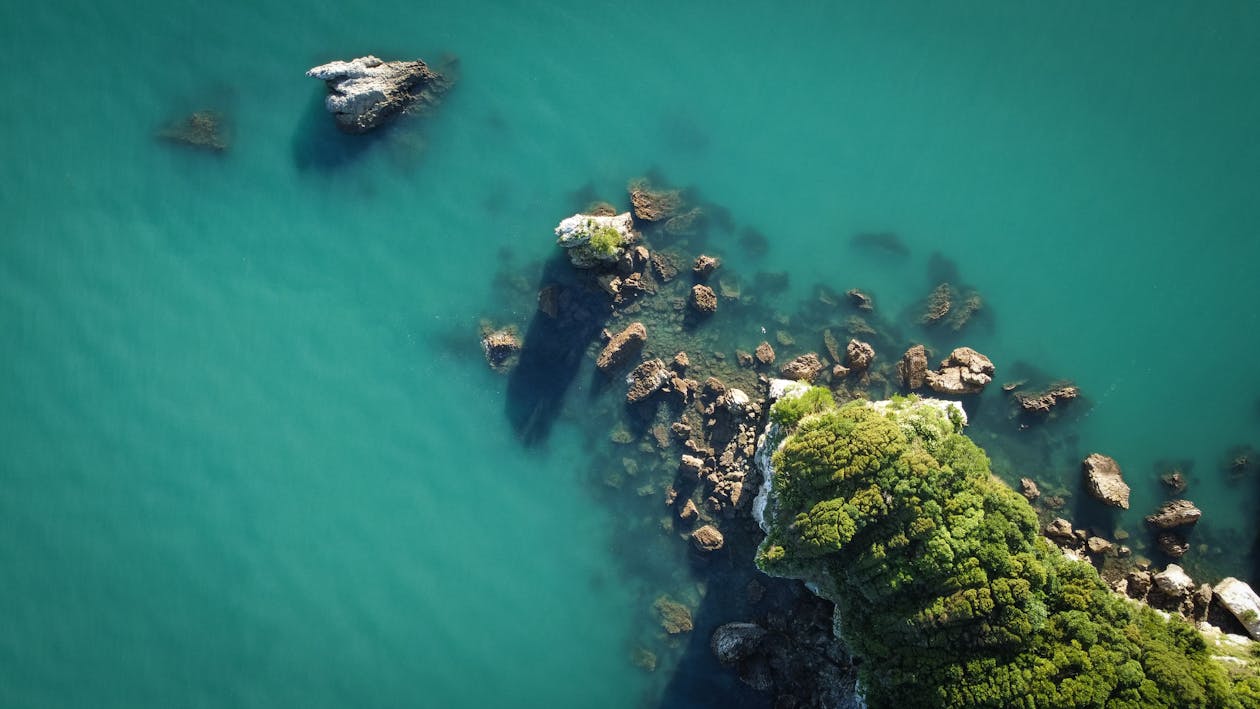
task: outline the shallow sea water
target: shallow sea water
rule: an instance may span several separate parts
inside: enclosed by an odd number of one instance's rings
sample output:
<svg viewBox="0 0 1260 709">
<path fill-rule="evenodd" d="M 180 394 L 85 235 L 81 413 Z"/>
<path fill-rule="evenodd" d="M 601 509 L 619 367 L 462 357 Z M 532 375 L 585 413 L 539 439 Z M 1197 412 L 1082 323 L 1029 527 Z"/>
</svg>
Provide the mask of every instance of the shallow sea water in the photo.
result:
<svg viewBox="0 0 1260 709">
<path fill-rule="evenodd" d="M 529 279 L 553 252 L 551 227 L 595 196 L 623 205 L 626 180 L 653 170 L 728 211 L 706 243 L 748 287 L 755 272 L 791 271 L 789 289 L 768 303 L 789 316 L 822 285 L 867 288 L 907 343 L 927 337 L 937 353 L 967 343 L 995 359 L 999 381 L 1021 361 L 1079 384 L 1087 397 L 1039 430 L 1018 431 L 998 390 L 976 401 L 974 434 L 1008 480 L 1027 474 L 1076 492 L 1077 461 L 1095 449 L 1118 459 L 1133 487 L 1133 510 L 1109 517 L 1074 499 L 1072 512 L 1143 538 L 1140 517 L 1161 501 L 1161 461 L 1184 461 L 1204 517 L 1186 565 L 1257 580 L 1256 473 L 1232 483 L 1220 468 L 1233 445 L 1260 446 L 1260 374 L 1248 356 L 1258 348 L 1260 125 L 1260 6 L 1245 2 L 1153 7 L 1148 3 L 976 4 L 964 11 L 902 3 L 745 7 L 726 4 L 334 3 L 64 3 L 0 7 L 4 102 L 0 113 L 0 474 L 0 705 L 8 707 L 258 706 L 671 706 L 756 703 L 704 656 L 709 617 L 675 648 L 655 636 L 649 606 L 662 591 L 694 603 L 710 591 L 675 540 L 643 523 L 645 499 L 602 483 L 597 461 L 620 457 L 604 435 L 616 416 L 576 377 L 548 434 L 524 446 L 507 415 L 507 379 L 486 369 L 475 336 L 482 316 L 528 323 L 533 301 L 503 302 L 493 277 L 507 264 Z M 352 142 L 334 133 L 306 67 L 359 54 L 434 59 L 458 54 L 461 81 L 433 117 L 378 138 Z M 986 316 L 958 335 L 918 331 L 912 310 L 931 288 L 935 251 L 986 299 Z M 162 123 L 207 106 L 231 116 L 235 144 L 224 156 L 193 153 L 153 140 Z M 894 231 L 910 250 L 904 258 L 852 247 L 852 235 Z M 745 347 L 782 325 L 748 320 L 720 325 Z M 646 644 L 662 657 L 650 675 L 629 661 Z M 744 228 L 766 235 L 764 255 L 739 245 Z"/>
</svg>

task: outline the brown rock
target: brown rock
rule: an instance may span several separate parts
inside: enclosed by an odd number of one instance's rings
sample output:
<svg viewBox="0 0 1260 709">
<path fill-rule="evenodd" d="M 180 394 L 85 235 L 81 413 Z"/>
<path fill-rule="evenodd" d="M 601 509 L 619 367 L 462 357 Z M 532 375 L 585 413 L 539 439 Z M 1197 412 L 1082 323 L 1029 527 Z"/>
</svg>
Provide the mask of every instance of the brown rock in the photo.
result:
<svg viewBox="0 0 1260 709">
<path fill-rule="evenodd" d="M 634 322 L 621 332 L 611 338 L 597 358 L 596 365 L 599 370 L 606 372 L 619 367 L 637 356 L 642 349 L 647 339 L 647 332 L 645 326 L 640 322 Z"/>
<path fill-rule="evenodd" d="M 721 549 L 724 544 L 724 538 L 720 531 L 715 527 L 711 525 L 705 525 L 693 531 L 691 537 L 693 544 L 697 550 L 704 552 L 713 552 Z"/>
<path fill-rule="evenodd" d="M 926 373 L 927 384 L 936 392 L 951 395 L 978 394 L 990 382 L 995 371 L 994 365 L 987 357 L 968 347 L 954 349 L 942 363 L 938 371 Z"/>
<path fill-rule="evenodd" d="M 677 353 L 672 361 L 671 367 L 682 375 L 690 365 L 689 358 L 685 351 L 681 351 Z"/>
<path fill-rule="evenodd" d="M 1019 394 L 1015 395 L 1016 400 L 1024 412 L 1035 414 L 1042 414 L 1049 413 L 1051 409 L 1059 403 L 1077 398 L 1079 394 L 1079 388 L 1073 385 L 1067 385 L 1045 391 L 1037 395 Z"/>
<path fill-rule="evenodd" d="M 668 282 L 674 279 L 678 273 L 678 266 L 672 257 L 660 252 L 656 252 L 651 255 L 651 261 L 652 267 L 658 278 L 663 282 Z"/>
<path fill-rule="evenodd" d="M 898 365 L 898 371 L 904 387 L 911 391 L 919 389 L 925 385 L 928 366 L 927 352 L 923 345 L 919 344 L 913 346 L 906 351 Z"/>
<path fill-rule="evenodd" d="M 652 189 L 650 183 L 645 180 L 635 180 L 627 187 L 630 197 L 635 218 L 644 221 L 652 222 L 664 220 L 675 215 L 680 209 L 682 205 L 681 193 L 677 190 L 660 191 Z"/>
<path fill-rule="evenodd" d="M 1096 555 L 1105 553 L 1112 548 L 1112 543 L 1104 538 L 1093 536 L 1088 538 L 1086 545 L 1089 552 Z"/>
<path fill-rule="evenodd" d="M 929 296 L 924 312 L 920 319 L 921 324 L 931 325 L 938 322 L 948 314 L 952 307 L 953 289 L 948 283 L 940 283 Z"/>
<path fill-rule="evenodd" d="M 659 390 L 672 380 L 672 376 L 663 361 L 658 358 L 643 362 L 634 369 L 627 378 L 629 386 L 626 397 L 627 403 L 635 403 L 646 399 Z"/>
<path fill-rule="evenodd" d="M 713 289 L 705 285 L 697 284 L 691 289 L 690 304 L 693 309 L 700 313 L 707 314 L 715 312 L 717 308 L 717 298 Z"/>
<path fill-rule="evenodd" d="M 784 364 L 780 369 L 780 375 L 784 378 L 810 382 L 823 370 L 824 366 L 819 359 L 816 353 L 810 353 L 800 356 Z"/>
<path fill-rule="evenodd" d="M 838 364 L 832 367 L 831 374 L 833 380 L 839 380 L 847 377 L 850 372 L 850 369 Z"/>
<path fill-rule="evenodd" d="M 1128 573 L 1126 577 L 1127 583 L 1126 593 L 1131 597 L 1140 600 L 1145 598 L 1151 588 L 1153 581 L 1152 576 L 1148 571 L 1140 570 L 1133 570 Z"/>
<path fill-rule="evenodd" d="M 738 365 L 746 368 L 754 366 L 754 358 L 752 354 L 742 350 L 736 350 L 736 357 Z"/>
<path fill-rule="evenodd" d="M 704 473 L 704 462 L 701 458 L 691 455 L 682 455 L 680 462 L 680 471 L 698 479 L 702 477 Z"/>
<path fill-rule="evenodd" d="M 1074 532 L 1071 523 L 1065 519 L 1061 518 L 1056 518 L 1045 526 L 1044 531 L 1045 536 L 1055 540 L 1072 541 L 1074 538 Z"/>
<path fill-rule="evenodd" d="M 1161 477 L 1161 482 L 1172 490 L 1175 494 L 1182 494 L 1188 487 L 1188 482 L 1181 471 L 1174 471 Z"/>
<path fill-rule="evenodd" d="M 685 606 L 673 600 L 667 595 L 663 595 L 654 602 L 653 607 L 657 614 L 663 629 L 671 635 L 691 631 L 694 627 L 690 610 Z"/>
<path fill-rule="evenodd" d="M 823 330 L 823 340 L 828 356 L 832 362 L 839 363 L 841 359 L 839 344 L 830 329 Z"/>
<path fill-rule="evenodd" d="M 1166 530 L 1194 524 L 1201 518 L 1202 513 L 1191 501 L 1180 499 L 1164 503 L 1155 513 L 1145 517 L 1145 521 L 1153 527 Z"/>
<path fill-rule="evenodd" d="M 538 293 L 538 308 L 540 312 L 553 319 L 558 316 L 558 288 L 554 285 L 547 285 L 540 289 Z"/>
<path fill-rule="evenodd" d="M 1020 479 L 1020 491 L 1023 496 L 1030 501 L 1032 501 L 1040 497 L 1041 493 L 1035 481 L 1030 478 L 1025 477 Z"/>
<path fill-rule="evenodd" d="M 1086 489 L 1092 496 L 1108 505 L 1125 509 L 1129 508 L 1130 487 L 1123 481 L 1120 468 L 1114 459 L 1094 452 L 1083 461 L 1082 467 L 1085 478 Z"/>
<path fill-rule="evenodd" d="M 763 341 L 755 350 L 754 355 L 758 362 L 763 365 L 771 365 L 775 360 L 776 355 L 774 350 L 768 342 Z"/>
<path fill-rule="evenodd" d="M 872 346 L 868 343 L 859 341 L 855 339 L 851 339 L 846 348 L 847 366 L 852 370 L 861 372 L 869 368 L 870 365 L 875 357 L 875 352 Z"/>
<path fill-rule="evenodd" d="M 720 266 L 720 260 L 714 257 L 702 254 L 695 259 L 693 266 L 693 273 L 700 278 L 707 278 L 715 270 Z"/>
</svg>

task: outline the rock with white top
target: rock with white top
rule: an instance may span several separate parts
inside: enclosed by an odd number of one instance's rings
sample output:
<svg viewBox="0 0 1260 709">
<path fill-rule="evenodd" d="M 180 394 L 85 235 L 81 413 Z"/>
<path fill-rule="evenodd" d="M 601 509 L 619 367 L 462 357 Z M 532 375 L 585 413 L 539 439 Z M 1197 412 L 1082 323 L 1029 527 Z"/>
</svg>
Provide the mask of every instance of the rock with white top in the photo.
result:
<svg viewBox="0 0 1260 709">
<path fill-rule="evenodd" d="M 441 94 L 451 86 L 449 80 L 420 60 L 387 62 L 371 55 L 347 61 L 335 61 L 312 68 L 306 72 L 307 76 L 325 81 L 329 92 L 324 105 L 334 117 L 339 128 L 347 133 L 367 133 L 416 105 L 436 103 Z"/>
<path fill-rule="evenodd" d="M 1260 641 L 1260 597 L 1248 584 L 1230 576 L 1220 582 L 1213 590 L 1218 602 L 1235 616 L 1245 628 L 1252 638 Z"/>
</svg>

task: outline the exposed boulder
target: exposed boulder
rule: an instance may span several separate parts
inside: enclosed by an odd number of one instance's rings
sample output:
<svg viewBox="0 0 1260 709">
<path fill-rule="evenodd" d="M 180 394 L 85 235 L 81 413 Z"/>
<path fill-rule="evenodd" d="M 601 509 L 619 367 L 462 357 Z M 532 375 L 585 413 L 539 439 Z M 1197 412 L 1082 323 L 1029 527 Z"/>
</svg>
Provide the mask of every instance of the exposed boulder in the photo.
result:
<svg viewBox="0 0 1260 709">
<path fill-rule="evenodd" d="M 521 345 L 514 329 L 510 327 L 486 332 L 481 341 L 486 358 L 491 367 L 498 369 L 504 368 L 512 357 L 520 350 Z"/>
<path fill-rule="evenodd" d="M 720 531 L 715 527 L 711 525 L 705 525 L 692 532 L 691 537 L 692 542 L 696 549 L 703 552 L 713 552 L 721 549 L 724 544 L 724 538 Z"/>
<path fill-rule="evenodd" d="M 699 313 L 710 314 L 716 311 L 718 303 L 716 295 L 712 288 L 705 285 L 697 284 L 692 287 L 689 301 L 692 308 Z"/>
<path fill-rule="evenodd" d="M 1071 542 L 1075 540 L 1073 527 L 1069 521 L 1063 518 L 1055 518 L 1045 526 L 1044 531 L 1045 536 L 1053 540 Z"/>
<path fill-rule="evenodd" d="M 1181 567 L 1175 564 L 1169 564 L 1165 570 L 1154 575 L 1153 579 L 1155 587 L 1167 595 L 1173 597 L 1179 597 L 1186 596 L 1195 589 L 1193 581 Z"/>
<path fill-rule="evenodd" d="M 1025 477 L 1020 479 L 1020 491 L 1023 496 L 1031 502 L 1040 497 L 1041 493 L 1035 481 L 1030 478 Z"/>
<path fill-rule="evenodd" d="M 645 399 L 660 390 L 674 378 L 669 369 L 661 359 L 656 358 L 641 363 L 627 375 L 626 381 L 628 385 L 626 399 L 628 403 L 636 403 Z"/>
<path fill-rule="evenodd" d="M 716 270 L 720 265 L 720 260 L 714 257 L 702 254 L 696 258 L 693 267 L 693 273 L 700 278 L 706 278 Z"/>
<path fill-rule="evenodd" d="M 1015 394 L 1015 398 L 1023 411 L 1032 414 L 1045 414 L 1050 412 L 1052 408 L 1061 402 L 1076 399 L 1079 395 L 1079 388 L 1073 385 L 1065 385 L 1033 395 L 1020 393 Z"/>
<path fill-rule="evenodd" d="M 1164 503 L 1155 513 L 1145 517 L 1145 521 L 1153 527 L 1166 530 L 1194 524 L 1201 518 L 1202 513 L 1191 501 L 1180 499 Z"/>
<path fill-rule="evenodd" d="M 911 391 L 919 389 L 925 385 L 928 366 L 926 347 L 918 343 L 907 350 L 898 364 L 898 371 L 904 387 Z"/>
<path fill-rule="evenodd" d="M 1228 577 L 1219 583 L 1213 590 L 1215 596 L 1221 605 L 1236 617 L 1253 639 L 1260 640 L 1260 597 L 1248 584 L 1233 577 Z"/>
<path fill-rule="evenodd" d="M 774 350 L 768 342 L 764 341 L 757 346 L 754 356 L 761 365 L 770 365 L 775 361 L 776 355 Z"/>
<path fill-rule="evenodd" d="M 686 351 L 679 351 L 672 360 L 671 367 L 680 374 L 683 374 L 690 366 L 690 361 Z"/>
<path fill-rule="evenodd" d="M 758 650 L 762 639 L 768 633 L 765 629 L 753 623 L 741 622 L 732 622 L 719 626 L 714 632 L 711 638 L 711 649 L 715 657 L 724 665 L 732 665 L 750 656 Z"/>
<path fill-rule="evenodd" d="M 698 515 L 698 509 L 694 502 L 688 498 L 678 513 L 679 519 L 685 521 L 689 521 L 695 519 Z"/>
<path fill-rule="evenodd" d="M 366 56 L 347 61 L 336 61 L 315 67 L 306 72 L 307 76 L 325 81 L 329 92 L 325 100 L 326 109 L 332 113 L 339 128 L 347 133 L 365 133 L 376 128 L 415 105 L 433 104 L 451 86 L 449 81 L 420 60 L 386 62 L 374 56 Z"/>
<path fill-rule="evenodd" d="M 699 478 L 703 477 L 705 464 L 704 460 L 698 456 L 683 454 L 680 460 L 680 472 L 692 477 Z"/>
<path fill-rule="evenodd" d="M 1085 478 L 1086 489 L 1092 496 L 1108 505 L 1125 509 L 1129 508 L 1130 487 L 1123 481 L 1120 468 L 1115 460 L 1102 454 L 1093 453 L 1083 461 L 1082 466 Z"/>
<path fill-rule="evenodd" d="M 1139 569 L 1135 569 L 1126 574 L 1126 593 L 1131 597 L 1139 600 L 1144 599 L 1149 592 L 1153 582 L 1152 574 L 1148 571 Z"/>
<path fill-rule="evenodd" d="M 566 249 L 571 262 L 576 268 L 587 269 L 598 267 L 613 268 L 620 261 L 625 249 L 636 241 L 637 237 L 633 230 L 633 222 L 630 212 L 611 216 L 575 214 L 562 220 L 554 230 L 558 245 Z"/>
<path fill-rule="evenodd" d="M 979 394 L 991 380 L 996 368 L 988 357 L 968 347 L 961 347 L 952 351 L 948 358 L 942 361 L 938 371 L 925 373 L 927 383 L 935 392 L 951 395 Z"/>
<path fill-rule="evenodd" d="M 1101 537 L 1091 536 L 1086 540 L 1086 547 L 1089 553 L 1096 555 L 1103 554 L 1112 549 L 1113 546 L 1111 542 Z"/>
<path fill-rule="evenodd" d="M 812 352 L 797 357 L 781 366 L 780 372 L 781 378 L 810 382 L 825 368 L 817 354 Z"/>
<path fill-rule="evenodd" d="M 846 363 L 849 369 L 853 371 L 862 372 L 869 368 L 875 357 L 875 352 L 872 346 L 868 343 L 860 341 L 852 338 L 848 343 L 846 349 Z"/>
<path fill-rule="evenodd" d="M 606 372 L 618 368 L 632 359 L 638 356 L 647 340 L 647 332 L 645 326 L 640 322 L 634 322 L 621 332 L 611 338 L 599 355 L 596 361 L 596 367 L 600 370 Z"/>
</svg>

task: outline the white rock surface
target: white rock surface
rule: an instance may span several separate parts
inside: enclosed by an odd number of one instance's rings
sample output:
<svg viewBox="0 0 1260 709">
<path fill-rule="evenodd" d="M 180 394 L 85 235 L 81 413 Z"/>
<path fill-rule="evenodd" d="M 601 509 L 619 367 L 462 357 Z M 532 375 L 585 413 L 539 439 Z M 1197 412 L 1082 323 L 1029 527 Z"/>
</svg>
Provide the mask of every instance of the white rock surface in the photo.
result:
<svg viewBox="0 0 1260 709">
<path fill-rule="evenodd" d="M 555 229 L 556 241 L 558 245 L 568 250 L 569 257 L 574 266 L 580 268 L 589 268 L 600 263 L 612 263 L 620 257 L 623 247 L 633 243 L 636 238 L 633 232 L 633 221 L 630 211 L 614 216 L 602 216 L 575 214 L 562 220 Z M 600 253 L 588 245 L 591 240 L 594 231 L 603 227 L 613 227 L 621 237 L 621 245 L 611 253 Z"/>
<path fill-rule="evenodd" d="M 415 102 L 426 85 L 441 81 L 441 77 L 430 69 L 423 61 L 404 61 L 386 62 L 371 55 L 347 61 L 335 61 L 307 70 L 306 76 L 326 81 L 330 92 L 325 101 L 326 108 L 331 112 L 342 130 L 354 133 L 362 133 L 374 129 Z"/>
<path fill-rule="evenodd" d="M 1179 565 L 1169 564 L 1165 570 L 1154 575 L 1153 579 L 1156 586 L 1165 593 L 1174 596 L 1182 596 L 1194 591 L 1194 582 Z"/>
<path fill-rule="evenodd" d="M 767 418 L 766 428 L 757 441 L 754 461 L 762 475 L 762 481 L 752 504 L 752 515 L 764 532 L 769 532 L 768 524 L 765 519 L 765 511 L 770 500 L 774 472 L 771 457 L 780 444 L 780 426 Z M 784 379 L 770 379 L 767 403 L 767 407 L 780 399 L 800 397 L 811 388 L 807 383 Z"/>
<path fill-rule="evenodd" d="M 1260 597 L 1248 584 L 1230 576 L 1220 582 L 1214 589 L 1214 593 L 1218 601 L 1240 621 L 1252 638 L 1260 640 Z"/>
</svg>

